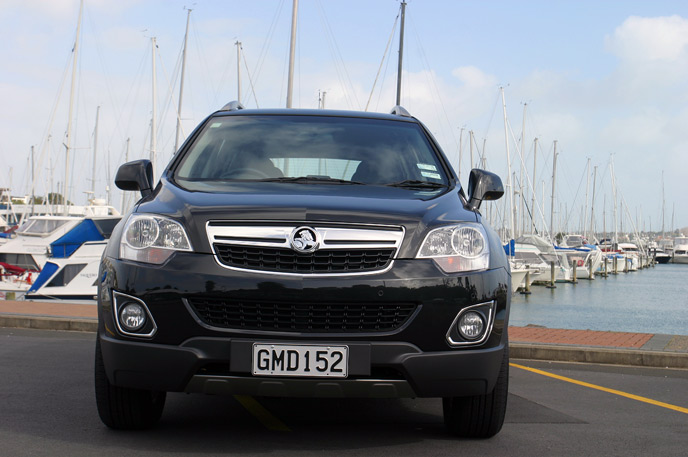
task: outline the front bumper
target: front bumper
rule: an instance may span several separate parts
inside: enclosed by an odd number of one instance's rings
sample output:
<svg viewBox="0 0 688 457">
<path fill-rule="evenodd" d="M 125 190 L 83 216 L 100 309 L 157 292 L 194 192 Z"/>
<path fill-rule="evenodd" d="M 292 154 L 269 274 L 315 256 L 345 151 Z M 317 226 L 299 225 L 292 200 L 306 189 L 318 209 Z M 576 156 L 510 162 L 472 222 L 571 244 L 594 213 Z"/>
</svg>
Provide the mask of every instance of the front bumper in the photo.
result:
<svg viewBox="0 0 688 457">
<path fill-rule="evenodd" d="M 403 397 L 439 397 L 486 394 L 494 388 L 505 347 L 501 345 L 493 348 L 425 353 L 409 343 L 349 343 L 351 358 L 348 379 L 292 379 L 276 377 L 255 377 L 251 375 L 251 340 L 223 338 L 193 338 L 178 346 L 172 346 L 119 340 L 101 335 L 101 348 L 108 377 L 113 384 L 120 386 L 165 391 L 197 392 L 211 394 L 239 394 L 265 396 L 394 398 Z"/>
<path fill-rule="evenodd" d="M 440 397 L 484 394 L 493 390 L 507 341 L 506 332 L 510 294 L 508 272 L 502 268 L 463 275 L 442 275 L 430 260 L 397 260 L 390 271 L 375 275 L 310 279 L 234 272 L 230 274 L 207 256 L 185 254 L 176 256 L 162 268 L 104 258 L 99 291 L 99 335 L 106 372 L 111 383 L 118 386 L 166 391 L 309 397 Z M 418 309 L 406 324 L 392 332 L 316 333 L 261 331 L 220 328 L 204 325 L 185 303 L 186 299 L 201 296 L 318 304 L 326 301 L 382 303 L 415 303 Z M 285 378 L 251 376 L 253 342 L 295 344 L 345 344 L 350 348 L 349 373 L 346 379 Z M 494 323 L 489 337 L 480 345 L 453 347 L 446 341 L 447 330 L 460 311 L 467 307 L 494 300 Z M 115 323 L 111 297 L 114 290 L 135 297 L 145 302 L 159 328 L 151 338 L 139 338 L 120 334 Z"/>
</svg>

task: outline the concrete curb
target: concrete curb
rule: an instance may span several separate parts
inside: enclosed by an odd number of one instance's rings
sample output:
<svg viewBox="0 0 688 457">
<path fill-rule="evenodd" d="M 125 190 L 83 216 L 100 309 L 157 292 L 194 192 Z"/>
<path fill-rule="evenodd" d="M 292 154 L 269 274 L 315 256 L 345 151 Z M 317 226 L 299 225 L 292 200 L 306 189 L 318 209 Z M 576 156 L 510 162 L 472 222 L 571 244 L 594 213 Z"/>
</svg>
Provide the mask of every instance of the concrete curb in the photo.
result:
<svg viewBox="0 0 688 457">
<path fill-rule="evenodd" d="M 510 343 L 510 358 L 521 359 L 588 363 L 663 368 L 688 369 L 688 353 L 651 351 L 617 348 L 572 346 L 537 344 L 518 343 Z"/>
<path fill-rule="evenodd" d="M 0 327 L 36 329 L 47 330 L 90 332 L 96 332 L 98 323 L 97 320 L 85 318 L 81 319 L 46 316 L 20 315 L 0 314 Z"/>
<path fill-rule="evenodd" d="M 663 368 L 688 369 L 688 353 L 683 353 L 660 351 L 654 351 L 599 347 L 520 343 L 510 343 L 510 358 L 519 359 L 618 365 Z M 98 323 L 96 319 L 88 318 L 70 318 L 49 316 L 14 314 L 0 314 L 0 327 L 64 331 L 96 332 Z"/>
</svg>

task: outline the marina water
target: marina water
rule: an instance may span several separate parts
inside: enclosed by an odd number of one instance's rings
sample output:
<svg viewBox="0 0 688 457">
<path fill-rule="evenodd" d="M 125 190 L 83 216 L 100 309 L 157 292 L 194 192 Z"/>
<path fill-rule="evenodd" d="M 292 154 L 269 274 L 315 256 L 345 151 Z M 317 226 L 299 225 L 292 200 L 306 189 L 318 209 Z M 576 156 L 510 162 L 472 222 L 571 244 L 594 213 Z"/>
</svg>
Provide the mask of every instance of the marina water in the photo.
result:
<svg viewBox="0 0 688 457">
<path fill-rule="evenodd" d="M 531 295 L 514 294 L 512 298 L 510 325 L 517 326 L 535 325 L 553 328 L 681 335 L 688 335 L 688 265 L 674 264 L 659 265 L 634 272 L 609 275 L 606 279 L 600 276 L 593 280 L 579 280 L 578 284 L 556 283 L 556 289 L 549 289 L 544 286 L 531 286 Z"/>
</svg>

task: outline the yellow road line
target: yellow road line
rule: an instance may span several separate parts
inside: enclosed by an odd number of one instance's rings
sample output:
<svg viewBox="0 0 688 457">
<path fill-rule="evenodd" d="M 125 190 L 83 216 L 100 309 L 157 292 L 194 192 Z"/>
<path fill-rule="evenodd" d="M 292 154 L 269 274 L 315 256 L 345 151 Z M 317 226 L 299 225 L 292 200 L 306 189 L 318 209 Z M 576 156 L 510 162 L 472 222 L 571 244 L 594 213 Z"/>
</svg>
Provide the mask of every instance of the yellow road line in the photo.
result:
<svg viewBox="0 0 688 457">
<path fill-rule="evenodd" d="M 254 398 L 250 396 L 238 395 L 234 395 L 234 397 L 244 408 L 261 422 L 267 429 L 274 431 L 290 432 L 291 429 L 266 409 Z"/>
<path fill-rule="evenodd" d="M 514 363 L 510 363 L 510 366 L 518 368 L 538 374 L 571 383 L 594 389 L 628 398 L 642 402 L 665 408 L 683 413 L 688 415 L 688 408 L 685 408 L 639 396 L 621 391 L 611 389 L 566 377 L 554 374 L 541 370 L 520 365 Z"/>
</svg>

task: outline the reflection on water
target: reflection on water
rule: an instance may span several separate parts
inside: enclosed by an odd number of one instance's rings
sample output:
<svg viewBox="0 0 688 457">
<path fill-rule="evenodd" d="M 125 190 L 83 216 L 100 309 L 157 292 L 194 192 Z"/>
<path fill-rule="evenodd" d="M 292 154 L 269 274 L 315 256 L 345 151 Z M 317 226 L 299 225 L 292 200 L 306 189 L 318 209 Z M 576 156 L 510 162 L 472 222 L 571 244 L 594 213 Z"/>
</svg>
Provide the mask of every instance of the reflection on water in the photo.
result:
<svg viewBox="0 0 688 457">
<path fill-rule="evenodd" d="M 688 335 L 688 265 L 665 264 L 635 272 L 610 276 L 606 279 L 598 277 L 593 281 L 579 280 L 579 284 L 557 283 L 557 288 L 551 290 L 541 286 L 533 286 L 531 295 L 515 294 L 512 298 L 510 325 L 521 326 L 532 324 L 551 328 L 584 329 L 607 331 L 619 331 L 679 335 Z"/>
</svg>

